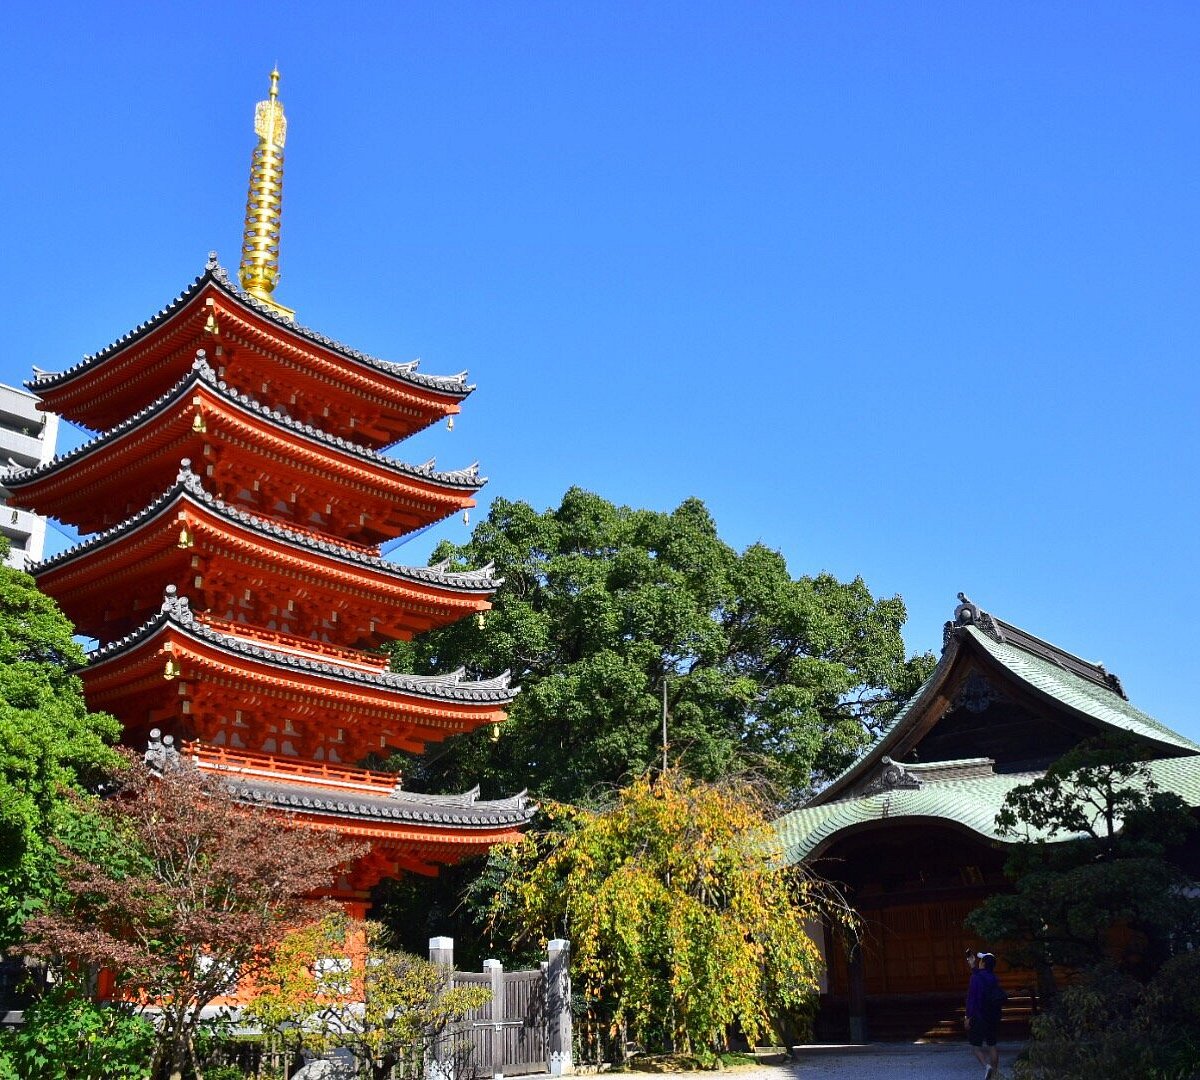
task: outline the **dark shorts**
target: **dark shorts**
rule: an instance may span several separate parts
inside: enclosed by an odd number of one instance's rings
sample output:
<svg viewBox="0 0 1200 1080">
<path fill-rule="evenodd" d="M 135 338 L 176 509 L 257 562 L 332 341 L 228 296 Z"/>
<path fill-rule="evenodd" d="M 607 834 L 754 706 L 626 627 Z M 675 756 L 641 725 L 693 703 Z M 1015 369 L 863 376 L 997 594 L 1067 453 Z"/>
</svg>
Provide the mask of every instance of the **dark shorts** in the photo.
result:
<svg viewBox="0 0 1200 1080">
<path fill-rule="evenodd" d="M 980 1047 L 986 1044 L 990 1047 L 996 1045 L 999 1022 L 999 1018 L 980 1017 L 972 1019 L 968 1029 L 968 1040 L 971 1046 Z"/>
</svg>

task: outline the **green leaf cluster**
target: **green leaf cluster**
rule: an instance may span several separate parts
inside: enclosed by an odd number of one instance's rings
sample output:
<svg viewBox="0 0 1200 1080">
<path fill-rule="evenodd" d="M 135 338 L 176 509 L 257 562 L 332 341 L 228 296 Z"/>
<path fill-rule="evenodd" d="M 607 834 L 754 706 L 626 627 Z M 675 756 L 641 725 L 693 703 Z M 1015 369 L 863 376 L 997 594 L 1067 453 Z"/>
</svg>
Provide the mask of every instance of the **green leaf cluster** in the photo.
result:
<svg viewBox="0 0 1200 1080">
<path fill-rule="evenodd" d="M 87 710 L 80 681 L 71 671 L 85 659 L 79 646 L 73 641 L 71 625 L 52 600 L 38 590 L 31 576 L 0 564 L 0 947 L 16 942 L 25 919 L 39 909 L 55 888 L 56 855 L 50 837 L 68 828 L 77 811 L 65 796 L 68 791 L 93 787 L 116 762 L 111 746 L 119 736 L 119 723 L 109 715 Z"/>
<path fill-rule="evenodd" d="M 497 499 L 466 545 L 443 544 L 433 556 L 462 569 L 492 563 L 504 581 L 482 626 L 471 618 L 394 647 L 396 669 L 430 673 L 463 667 L 481 678 L 508 669 L 522 689 L 495 741 L 487 730 L 459 740 L 446 750 L 402 763 L 412 785 L 447 790 L 483 783 L 500 793 L 530 787 L 539 795 L 574 802 L 635 776 L 661 756 L 662 686 L 667 683 L 669 756 L 694 775 L 711 779 L 743 770 L 749 762 L 768 769 L 785 789 L 798 792 L 841 770 L 920 682 L 933 662 L 926 656 L 907 661 L 900 632 L 906 613 L 900 597 L 875 600 L 861 579 L 843 583 L 829 574 L 792 578 L 781 554 L 756 543 L 740 554 L 722 540 L 704 503 L 691 498 L 669 513 L 616 506 L 597 495 L 573 487 L 558 508 L 539 513 L 526 503 Z"/>
<path fill-rule="evenodd" d="M 819 894 L 798 869 L 781 865 L 758 793 L 743 782 L 703 783 L 672 769 L 651 779 L 647 774 L 620 792 L 608 808 L 593 812 L 551 803 L 548 828 L 528 834 L 519 845 L 495 851 L 494 862 L 506 872 L 504 880 L 488 902 L 493 934 L 516 941 L 564 936 L 572 942 L 572 970 L 591 1008 L 614 1031 L 627 1030 L 646 1047 L 710 1055 L 725 1048 L 726 1033 L 735 1024 L 753 1041 L 771 1027 L 773 1017 L 812 1008 L 821 959 L 802 924 L 820 908 Z"/>
<path fill-rule="evenodd" d="M 24 1015 L 23 1026 L 0 1034 L 0 1080 L 147 1080 L 155 1031 L 151 1021 L 137 1013 L 131 1005 L 97 1003 L 71 989 L 61 987 L 41 997 Z"/>
</svg>

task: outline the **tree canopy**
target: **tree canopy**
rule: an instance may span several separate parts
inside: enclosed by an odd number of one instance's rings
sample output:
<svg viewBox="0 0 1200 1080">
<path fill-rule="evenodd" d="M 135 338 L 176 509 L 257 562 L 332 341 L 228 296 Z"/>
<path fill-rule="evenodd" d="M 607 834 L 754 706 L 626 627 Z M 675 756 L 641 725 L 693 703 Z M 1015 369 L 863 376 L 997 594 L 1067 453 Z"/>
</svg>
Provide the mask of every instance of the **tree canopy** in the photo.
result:
<svg viewBox="0 0 1200 1080">
<path fill-rule="evenodd" d="M 828 574 L 792 578 L 782 555 L 758 543 L 739 553 L 722 541 L 704 503 L 691 498 L 669 513 L 619 507 L 594 494 L 572 487 L 557 508 L 540 513 L 526 503 L 497 499 L 466 545 L 441 544 L 433 557 L 463 569 L 493 563 L 504 581 L 485 620 L 466 620 L 394 647 L 396 669 L 431 673 L 460 667 L 484 677 L 508 668 L 522 689 L 499 733 L 480 732 L 404 766 L 411 783 L 460 790 L 482 781 L 502 793 L 529 786 L 539 795 L 578 801 L 602 785 L 618 785 L 659 759 L 663 680 L 667 683 L 669 757 L 697 777 L 714 778 L 753 766 L 767 768 L 787 790 L 800 791 L 841 769 L 922 680 L 933 662 L 927 655 L 907 660 L 900 632 L 906 613 L 901 598 L 875 599 L 861 579 L 845 583 Z"/>
<path fill-rule="evenodd" d="M 80 681 L 70 670 L 84 661 L 83 650 L 72 640 L 73 628 L 52 599 L 39 592 L 31 576 L 0 563 L 0 948 L 19 939 L 22 922 L 43 903 L 54 888 L 56 856 L 49 840 L 75 811 L 65 796 L 67 790 L 93 786 L 117 760 L 111 746 L 119 736 L 119 725 L 112 716 L 87 710 Z"/>
<path fill-rule="evenodd" d="M 1196 827 L 1190 810 L 1175 794 L 1158 789 L 1133 737 L 1110 736 L 1087 741 L 1063 756 L 1040 778 L 1011 790 L 996 821 L 1002 834 L 1014 843 L 1005 870 L 1013 890 L 991 896 L 966 922 L 985 939 L 1003 943 L 1008 960 L 1036 971 L 1043 1011 L 1033 1022 L 1033 1040 L 1014 1073 L 1023 1080 L 1078 1080 L 1098 1076 L 1192 1076 L 1200 1046 L 1200 957 L 1191 949 L 1200 934 L 1200 899 L 1184 868 L 1187 837 Z M 1055 971 L 1073 971 L 1072 984 L 1059 991 Z M 1045 838 L 1067 834 L 1073 839 L 1053 842 Z"/>
</svg>

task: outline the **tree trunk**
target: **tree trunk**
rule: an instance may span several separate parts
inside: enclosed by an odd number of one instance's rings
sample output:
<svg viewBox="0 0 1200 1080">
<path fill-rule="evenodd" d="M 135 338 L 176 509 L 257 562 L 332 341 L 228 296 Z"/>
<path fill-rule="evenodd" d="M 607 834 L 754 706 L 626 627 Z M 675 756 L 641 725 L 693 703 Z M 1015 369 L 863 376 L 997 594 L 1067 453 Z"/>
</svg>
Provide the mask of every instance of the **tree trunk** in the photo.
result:
<svg viewBox="0 0 1200 1080">
<path fill-rule="evenodd" d="M 201 1066 L 195 1047 L 194 1040 L 194 1032 L 189 1032 L 187 1038 L 187 1055 L 192 1067 L 194 1076 L 194 1080 L 204 1080 L 203 1072 Z"/>
<path fill-rule="evenodd" d="M 1058 998 L 1058 991 L 1052 965 L 1043 955 L 1038 958 L 1034 965 L 1039 999 L 1039 1011 L 1047 1011 L 1053 1007 Z"/>
</svg>

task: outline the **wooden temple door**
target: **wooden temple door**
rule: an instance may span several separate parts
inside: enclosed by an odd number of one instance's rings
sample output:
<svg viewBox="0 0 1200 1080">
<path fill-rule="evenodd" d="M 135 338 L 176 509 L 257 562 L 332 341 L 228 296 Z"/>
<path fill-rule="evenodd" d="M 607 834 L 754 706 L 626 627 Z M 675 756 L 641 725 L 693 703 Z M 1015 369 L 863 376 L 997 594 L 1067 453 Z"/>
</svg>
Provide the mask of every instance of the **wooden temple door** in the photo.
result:
<svg viewBox="0 0 1200 1080">
<path fill-rule="evenodd" d="M 974 946 L 974 940 L 964 928 L 964 919 L 979 904 L 977 899 L 961 899 L 932 903 L 917 903 L 862 912 L 867 924 L 863 943 L 867 995 L 964 992 L 968 977 L 964 960 L 965 951 Z"/>
</svg>

